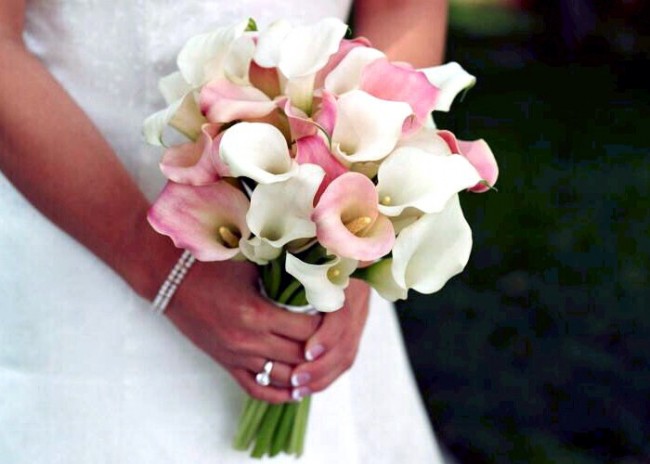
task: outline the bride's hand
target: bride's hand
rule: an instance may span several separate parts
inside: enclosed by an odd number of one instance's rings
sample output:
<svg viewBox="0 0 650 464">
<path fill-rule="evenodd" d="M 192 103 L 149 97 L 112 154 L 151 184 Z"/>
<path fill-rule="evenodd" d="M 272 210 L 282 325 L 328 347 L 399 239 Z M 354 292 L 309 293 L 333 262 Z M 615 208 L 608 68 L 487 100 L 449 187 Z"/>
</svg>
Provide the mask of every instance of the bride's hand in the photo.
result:
<svg viewBox="0 0 650 464">
<path fill-rule="evenodd" d="M 223 366 L 252 397 L 273 403 L 291 401 L 290 378 L 293 367 L 304 361 L 305 343 L 316 332 L 322 317 L 295 314 L 274 306 L 259 295 L 257 270 L 250 263 L 232 262 L 204 263 L 197 261 L 186 277 L 165 313 L 178 328 L 200 348 Z M 255 373 L 262 371 L 266 360 L 274 361 L 271 377 L 272 385 L 260 386 L 255 381 Z"/>
<path fill-rule="evenodd" d="M 296 368 L 292 374 L 291 380 L 294 387 L 292 397 L 296 400 L 308 395 L 325 389 L 353 365 L 368 314 L 369 288 L 365 282 L 353 278 L 346 292 L 346 300 L 344 306 L 340 310 L 325 314 L 321 325 L 313 336 L 307 340 L 305 353 L 308 362 L 302 364 Z"/>
</svg>

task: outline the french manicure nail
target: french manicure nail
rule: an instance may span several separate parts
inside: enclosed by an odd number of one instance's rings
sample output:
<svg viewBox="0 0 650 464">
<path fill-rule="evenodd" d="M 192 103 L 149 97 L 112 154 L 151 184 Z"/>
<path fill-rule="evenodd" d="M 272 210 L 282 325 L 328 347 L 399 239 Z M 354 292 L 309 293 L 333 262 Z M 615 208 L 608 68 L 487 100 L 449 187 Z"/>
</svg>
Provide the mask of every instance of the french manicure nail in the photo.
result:
<svg viewBox="0 0 650 464">
<path fill-rule="evenodd" d="M 322 355 L 325 350 L 323 346 L 320 344 L 318 344 L 313 346 L 308 350 L 306 351 L 305 356 L 305 357 L 307 361 L 313 361 L 319 357 L 321 355 Z"/>
<path fill-rule="evenodd" d="M 304 385 L 308 383 L 311 377 L 309 373 L 296 373 L 298 374 L 293 374 L 291 377 L 291 385 L 295 387 L 300 387 L 298 386 Z"/>
<path fill-rule="evenodd" d="M 306 387 L 301 387 L 293 389 L 292 393 L 292 397 L 295 401 L 299 401 L 306 396 L 307 396 L 311 393 L 309 389 Z"/>
</svg>

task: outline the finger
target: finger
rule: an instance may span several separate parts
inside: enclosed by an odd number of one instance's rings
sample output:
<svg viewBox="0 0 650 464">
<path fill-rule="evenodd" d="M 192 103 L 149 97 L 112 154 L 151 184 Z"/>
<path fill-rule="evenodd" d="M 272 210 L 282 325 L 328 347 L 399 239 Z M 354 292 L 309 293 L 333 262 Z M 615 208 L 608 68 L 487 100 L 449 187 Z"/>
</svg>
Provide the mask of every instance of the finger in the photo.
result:
<svg viewBox="0 0 650 464">
<path fill-rule="evenodd" d="M 290 387 L 290 378 L 293 368 L 293 367 L 283 363 L 271 360 L 273 363 L 270 375 L 271 384 L 278 387 L 285 388 Z M 254 375 L 263 372 L 266 364 L 268 360 L 260 357 L 247 357 L 239 362 L 237 367 L 242 367 L 246 369 Z"/>
<path fill-rule="evenodd" d="M 282 308 L 272 307 L 272 311 L 268 320 L 268 328 L 274 333 L 292 339 L 300 341 L 305 341 L 312 337 L 321 323 L 323 317 L 319 314 L 315 315 L 300 314 L 291 312 Z"/>
<path fill-rule="evenodd" d="M 248 354 L 258 357 L 292 365 L 296 365 L 304 362 L 304 344 L 294 341 L 272 334 L 267 334 L 256 341 L 252 348 Z"/>
<path fill-rule="evenodd" d="M 231 374 L 244 390 L 253 398 L 275 404 L 288 402 L 292 400 L 289 389 L 284 389 L 271 386 L 261 386 L 256 383 L 254 376 L 248 370 L 241 368 L 231 368 L 229 370 Z"/>
<path fill-rule="evenodd" d="M 351 368 L 356 357 L 356 347 L 350 350 L 338 347 L 333 350 L 328 352 L 315 361 L 302 364 L 293 371 L 290 381 L 293 388 L 292 393 L 292 397 L 297 400 L 312 393 L 323 391 L 328 387 L 345 372 Z"/>
</svg>

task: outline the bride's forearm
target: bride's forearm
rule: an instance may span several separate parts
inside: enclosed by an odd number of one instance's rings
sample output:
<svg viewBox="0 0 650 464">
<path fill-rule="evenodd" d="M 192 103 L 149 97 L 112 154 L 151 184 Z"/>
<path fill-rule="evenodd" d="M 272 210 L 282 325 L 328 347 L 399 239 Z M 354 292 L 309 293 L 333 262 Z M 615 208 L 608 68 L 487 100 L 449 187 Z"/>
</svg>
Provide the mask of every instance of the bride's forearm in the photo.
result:
<svg viewBox="0 0 650 464">
<path fill-rule="evenodd" d="M 34 206 L 57 225 L 84 245 L 121 275 L 137 292 L 146 297 L 152 297 L 178 255 L 167 239 L 155 233 L 146 223 L 145 217 L 149 203 L 125 170 L 106 141 L 88 118 L 38 60 L 25 49 L 20 40 L 0 37 L 0 169 Z"/>
<path fill-rule="evenodd" d="M 383 50 L 391 60 L 404 61 L 408 62 L 419 68 L 437 65 L 443 61 L 447 29 L 448 0 L 406 0 L 402 1 L 386 0 L 357 0 L 355 4 L 354 31 L 355 35 L 361 35 L 370 39 L 374 47 Z"/>
</svg>

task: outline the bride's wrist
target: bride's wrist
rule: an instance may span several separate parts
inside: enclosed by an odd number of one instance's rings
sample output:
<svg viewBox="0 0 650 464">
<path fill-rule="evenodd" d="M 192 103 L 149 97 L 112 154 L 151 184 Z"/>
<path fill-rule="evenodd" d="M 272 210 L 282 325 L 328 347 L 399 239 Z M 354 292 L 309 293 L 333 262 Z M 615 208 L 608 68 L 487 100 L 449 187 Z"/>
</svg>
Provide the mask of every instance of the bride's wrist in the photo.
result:
<svg viewBox="0 0 650 464">
<path fill-rule="evenodd" d="M 170 239 L 154 231 L 147 221 L 146 211 L 139 214 L 135 220 L 133 232 L 124 243 L 124 253 L 121 253 L 122 262 L 120 266 L 122 270 L 118 271 L 135 292 L 149 301 L 153 301 L 162 285 L 168 277 L 170 271 L 177 262 L 183 251 L 175 247 Z"/>
</svg>

